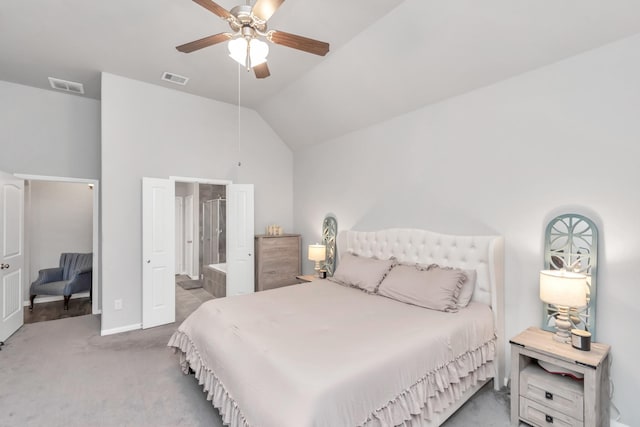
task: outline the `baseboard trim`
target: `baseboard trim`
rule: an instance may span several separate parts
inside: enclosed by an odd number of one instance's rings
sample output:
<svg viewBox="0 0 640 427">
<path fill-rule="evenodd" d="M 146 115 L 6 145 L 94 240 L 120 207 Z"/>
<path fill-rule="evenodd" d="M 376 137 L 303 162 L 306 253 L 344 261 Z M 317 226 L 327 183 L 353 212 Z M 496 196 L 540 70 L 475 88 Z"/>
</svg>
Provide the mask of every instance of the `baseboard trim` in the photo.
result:
<svg viewBox="0 0 640 427">
<path fill-rule="evenodd" d="M 34 300 L 34 304 L 38 304 L 51 302 L 58 301 L 63 301 L 63 296 L 39 296 Z M 71 299 L 85 298 L 90 296 L 90 292 L 82 292 L 84 293 L 72 294 Z M 23 306 L 30 306 L 30 302 L 31 301 L 27 300 L 23 302 Z"/>
<path fill-rule="evenodd" d="M 138 330 L 142 328 L 141 323 L 137 323 L 137 324 L 128 325 L 120 327 L 108 329 L 105 329 L 101 330 L 101 336 L 111 335 L 130 331 L 134 330 Z"/>
</svg>

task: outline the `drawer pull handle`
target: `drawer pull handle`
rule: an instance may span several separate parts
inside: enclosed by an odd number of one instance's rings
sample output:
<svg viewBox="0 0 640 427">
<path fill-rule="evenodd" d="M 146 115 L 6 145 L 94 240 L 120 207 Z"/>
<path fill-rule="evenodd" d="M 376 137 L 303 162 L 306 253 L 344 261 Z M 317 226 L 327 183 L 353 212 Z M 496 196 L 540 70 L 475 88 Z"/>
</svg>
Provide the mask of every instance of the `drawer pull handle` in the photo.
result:
<svg viewBox="0 0 640 427">
<path fill-rule="evenodd" d="M 553 417 L 549 415 L 545 415 L 545 419 L 547 423 L 549 423 L 553 424 Z"/>
<path fill-rule="evenodd" d="M 549 400 L 553 400 L 553 394 L 549 392 L 545 391 L 545 398 Z"/>
</svg>

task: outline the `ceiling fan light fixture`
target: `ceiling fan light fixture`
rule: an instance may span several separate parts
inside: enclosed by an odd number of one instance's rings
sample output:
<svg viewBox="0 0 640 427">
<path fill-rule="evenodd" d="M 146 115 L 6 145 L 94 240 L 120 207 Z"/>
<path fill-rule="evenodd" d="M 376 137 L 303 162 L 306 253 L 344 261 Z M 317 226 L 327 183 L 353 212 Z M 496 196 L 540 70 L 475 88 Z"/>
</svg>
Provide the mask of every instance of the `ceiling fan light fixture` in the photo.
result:
<svg viewBox="0 0 640 427">
<path fill-rule="evenodd" d="M 194 2 L 226 21 L 232 32 L 223 32 L 176 46 L 177 50 L 184 53 L 189 53 L 228 41 L 229 56 L 248 70 L 253 69 L 256 78 L 263 79 L 270 76 L 270 72 L 267 62 L 267 56 L 269 52 L 268 42 L 324 57 L 330 51 L 328 43 L 286 32 L 273 30 L 268 30 L 267 22 L 285 0 L 246 0 L 246 4 L 242 4 L 228 10 L 218 4 L 213 0 L 193 0 Z"/>
<path fill-rule="evenodd" d="M 249 53 L 250 63 L 250 68 L 264 63 L 267 61 L 267 56 L 269 52 L 269 45 L 265 42 L 252 37 L 248 43 L 246 38 L 242 37 L 238 37 L 229 41 L 228 44 L 229 56 L 241 65 L 246 67 L 247 53 Z"/>
</svg>

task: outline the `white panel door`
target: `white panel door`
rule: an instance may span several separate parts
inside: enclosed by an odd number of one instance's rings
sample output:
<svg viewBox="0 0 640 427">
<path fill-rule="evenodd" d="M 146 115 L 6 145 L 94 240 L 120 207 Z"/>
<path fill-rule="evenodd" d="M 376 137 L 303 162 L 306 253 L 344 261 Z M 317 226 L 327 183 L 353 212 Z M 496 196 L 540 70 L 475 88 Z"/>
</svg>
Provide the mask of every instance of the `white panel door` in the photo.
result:
<svg viewBox="0 0 640 427">
<path fill-rule="evenodd" d="M 142 208 L 143 228 L 143 251 L 142 255 L 143 269 L 143 292 L 142 327 L 147 328 L 174 322 L 175 318 L 175 290 L 174 259 L 174 204 L 175 186 L 171 181 L 163 179 L 145 178 L 143 180 L 143 204 Z"/>
<path fill-rule="evenodd" d="M 197 279 L 194 269 L 194 195 L 185 196 L 184 203 L 184 254 L 185 272 L 193 279 Z"/>
<path fill-rule="evenodd" d="M 254 292 L 254 190 L 253 184 L 233 184 L 226 187 L 227 205 L 227 272 L 226 283 L 227 287 L 226 294 L 228 296 L 250 293 Z"/>
<path fill-rule="evenodd" d="M 23 293 L 24 247 L 24 181 L 4 172 L 0 172 L 0 305 L 0 341 L 4 341 L 23 325 Z"/>
<path fill-rule="evenodd" d="M 184 246 L 184 219 L 183 217 L 184 209 L 183 205 L 184 201 L 183 197 L 177 196 L 175 198 L 175 270 L 176 274 L 184 274 L 185 270 L 184 263 L 184 256 L 183 252 Z"/>
</svg>

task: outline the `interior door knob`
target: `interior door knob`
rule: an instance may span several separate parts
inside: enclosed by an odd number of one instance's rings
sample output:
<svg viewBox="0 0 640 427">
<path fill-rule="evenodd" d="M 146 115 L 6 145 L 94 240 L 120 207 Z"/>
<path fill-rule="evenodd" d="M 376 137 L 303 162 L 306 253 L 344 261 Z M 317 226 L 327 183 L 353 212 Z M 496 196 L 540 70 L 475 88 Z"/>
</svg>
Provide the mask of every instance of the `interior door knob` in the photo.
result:
<svg viewBox="0 0 640 427">
<path fill-rule="evenodd" d="M 152 261 L 149 260 L 147 260 L 146 263 L 148 264 Z"/>
<path fill-rule="evenodd" d="M 2 263 L 1 265 L 0 263 L 0 269 L 7 269 L 11 267 L 9 266 L 11 265 L 7 264 Z"/>
</svg>

